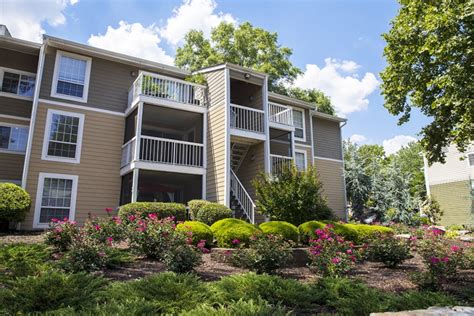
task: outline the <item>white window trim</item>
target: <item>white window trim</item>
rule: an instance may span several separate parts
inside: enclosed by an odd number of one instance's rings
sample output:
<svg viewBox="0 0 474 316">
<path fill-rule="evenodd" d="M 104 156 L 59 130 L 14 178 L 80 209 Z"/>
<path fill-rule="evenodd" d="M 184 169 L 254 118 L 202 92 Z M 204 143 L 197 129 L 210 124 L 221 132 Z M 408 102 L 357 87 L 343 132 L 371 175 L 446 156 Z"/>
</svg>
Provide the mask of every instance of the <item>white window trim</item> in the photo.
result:
<svg viewBox="0 0 474 316">
<path fill-rule="evenodd" d="M 87 103 L 88 97 L 88 93 L 89 87 L 92 58 L 63 51 L 58 50 L 56 53 L 56 56 L 54 68 L 54 73 L 52 81 L 51 96 L 52 97 L 80 102 Z M 57 85 L 59 73 L 59 67 L 61 56 L 65 56 L 86 61 L 86 69 L 84 86 L 83 93 L 83 97 L 78 97 L 67 95 L 57 93 Z"/>
<path fill-rule="evenodd" d="M 303 109 L 298 108 L 294 107 L 291 107 L 292 111 L 298 111 L 302 113 L 302 118 L 303 128 L 302 126 L 303 132 L 303 136 L 302 138 L 294 136 L 295 140 L 306 142 L 306 129 L 305 110 Z M 296 131 L 296 128 L 293 122 L 293 125 L 295 128 Z"/>
<path fill-rule="evenodd" d="M 27 125 L 16 124 L 0 122 L 0 126 L 9 127 L 15 127 L 22 128 L 26 128 L 29 134 L 29 126 Z M 0 153 L 16 154 L 25 155 L 26 151 L 26 147 L 24 151 L 13 150 L 0 148 Z"/>
<path fill-rule="evenodd" d="M 21 79 L 21 75 L 31 76 L 36 78 L 36 74 L 34 73 L 24 71 L 5 67 L 0 67 L 0 90 L 3 85 L 3 80 L 5 71 L 6 72 L 8 72 L 20 75 L 20 81 Z M 0 91 L 0 96 L 10 97 L 20 99 L 26 100 L 30 100 L 33 99 L 33 96 L 22 96 L 18 94 L 19 90 L 19 86 L 17 92 L 18 93 L 12 93 L 8 92 Z M 36 80 L 35 83 L 36 85 Z"/>
<path fill-rule="evenodd" d="M 82 143 L 85 115 L 81 113 L 68 112 L 59 110 L 52 109 L 48 109 L 45 129 L 43 142 L 42 155 L 42 160 L 71 163 L 79 164 L 80 162 Z M 48 156 L 49 138 L 51 130 L 51 126 L 52 118 L 53 114 L 66 115 L 66 116 L 77 117 L 79 118 L 79 123 L 77 139 L 76 148 L 76 153 L 75 158 L 70 158 L 54 156 Z"/>
<path fill-rule="evenodd" d="M 296 153 L 300 153 L 304 155 L 304 169 L 305 171 L 308 167 L 307 151 L 305 150 L 295 149 L 295 166 L 296 164 Z"/>
<path fill-rule="evenodd" d="M 36 196 L 35 209 L 34 215 L 33 228 L 47 228 L 49 225 L 49 223 L 40 223 L 39 220 L 40 220 L 41 204 L 43 195 L 44 183 L 45 178 L 53 178 L 60 179 L 73 180 L 71 191 L 71 202 L 70 207 L 69 220 L 74 220 L 76 211 L 76 204 L 78 181 L 78 175 L 72 175 L 49 173 L 39 173 L 37 192 Z"/>
</svg>

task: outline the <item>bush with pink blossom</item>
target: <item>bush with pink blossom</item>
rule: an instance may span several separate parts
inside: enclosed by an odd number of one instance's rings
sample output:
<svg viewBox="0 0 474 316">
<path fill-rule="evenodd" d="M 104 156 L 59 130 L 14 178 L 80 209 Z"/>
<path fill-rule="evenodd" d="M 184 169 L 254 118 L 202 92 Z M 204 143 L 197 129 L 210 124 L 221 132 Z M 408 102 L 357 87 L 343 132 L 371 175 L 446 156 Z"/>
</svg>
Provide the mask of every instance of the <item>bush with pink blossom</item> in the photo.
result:
<svg viewBox="0 0 474 316">
<path fill-rule="evenodd" d="M 75 221 L 72 221 L 67 218 L 62 219 L 64 220 L 55 219 L 53 218 L 49 225 L 49 229 L 45 235 L 45 243 L 54 247 L 59 251 L 66 251 L 70 248 L 73 241 L 79 234 L 80 230 Z"/>
<path fill-rule="evenodd" d="M 316 238 L 310 241 L 310 247 L 308 251 L 308 254 L 310 261 L 309 265 L 310 269 L 324 276 L 339 277 L 344 275 L 350 271 L 354 267 L 356 262 L 360 257 L 359 251 L 354 248 L 352 243 L 345 241 L 343 237 L 337 235 L 332 229 L 332 225 L 328 224 L 324 228 L 315 230 Z"/>
<path fill-rule="evenodd" d="M 122 220 L 117 216 L 108 216 L 106 217 L 90 217 L 85 223 L 83 229 L 91 238 L 95 239 L 99 242 L 103 243 L 118 242 L 125 240 L 126 236 L 126 225 L 122 224 Z"/>
</svg>

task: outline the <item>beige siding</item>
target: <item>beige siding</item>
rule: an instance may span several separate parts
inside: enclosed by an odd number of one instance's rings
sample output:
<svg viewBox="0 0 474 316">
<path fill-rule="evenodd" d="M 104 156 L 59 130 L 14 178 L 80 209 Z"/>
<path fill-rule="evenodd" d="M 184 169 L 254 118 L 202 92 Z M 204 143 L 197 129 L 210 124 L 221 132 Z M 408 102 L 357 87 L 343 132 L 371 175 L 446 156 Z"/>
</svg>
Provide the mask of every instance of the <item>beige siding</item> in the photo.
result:
<svg viewBox="0 0 474 316">
<path fill-rule="evenodd" d="M 217 71 L 205 74 L 206 79 L 207 81 L 208 91 L 209 107 L 212 107 L 225 104 L 226 92 L 225 70 L 220 70 L 222 71 Z"/>
<path fill-rule="evenodd" d="M 221 105 L 218 105 L 208 112 L 208 131 L 207 154 L 207 177 L 206 184 L 207 200 L 214 201 L 221 203 L 225 203 L 225 194 L 226 154 L 226 141 L 225 106 Z"/>
<path fill-rule="evenodd" d="M 313 128 L 314 156 L 335 159 L 342 160 L 341 135 L 341 130 L 338 122 L 335 122 L 314 117 L 313 118 Z"/>
<path fill-rule="evenodd" d="M 446 154 L 446 161 L 444 164 L 440 163 L 435 163 L 427 168 L 427 178 L 430 185 L 435 185 L 452 182 L 456 182 L 474 179 L 474 167 L 469 166 L 469 164 L 466 153 L 473 152 L 474 152 L 474 144 L 470 145 L 465 154 L 461 153 L 457 150 L 455 145 L 450 145 Z"/>
<path fill-rule="evenodd" d="M 82 224 L 89 214 L 103 214 L 105 207 L 115 207 L 119 205 L 119 200 L 121 181 L 119 173 L 120 168 L 121 150 L 124 128 L 124 117 L 104 114 L 91 111 L 50 106 L 40 104 L 38 110 L 33 141 L 30 164 L 27 182 L 27 191 L 31 194 L 33 201 L 31 210 L 26 219 L 22 228 L 31 229 L 37 191 L 39 172 L 78 175 L 78 187 L 76 209 L 76 220 Z M 84 114 L 84 131 L 82 143 L 81 158 L 81 164 L 74 164 L 41 160 L 41 154 L 48 107 L 49 108 Z"/>
<path fill-rule="evenodd" d="M 324 190 L 324 195 L 327 199 L 328 205 L 338 217 L 345 219 L 345 194 L 343 172 L 343 163 L 341 162 L 325 160 L 316 158 L 314 161 L 316 169 L 320 177 L 320 181 L 322 182 Z"/>
<path fill-rule="evenodd" d="M 0 96 L 0 114 L 13 116 L 17 116 L 26 118 L 30 118 L 31 114 L 32 104 L 32 100 L 24 100 L 10 97 Z"/>
<path fill-rule="evenodd" d="M 38 55 L 33 55 L 11 50 L 0 48 L 0 67 L 5 67 L 15 69 L 32 73 L 37 73 Z"/>
<path fill-rule="evenodd" d="M 54 71 L 54 67 L 56 55 L 56 49 L 49 47 L 45 59 L 42 83 L 40 94 L 40 98 L 48 99 L 56 101 L 70 103 L 113 111 L 124 112 L 127 106 L 128 100 L 128 91 L 136 77 L 132 76 L 132 72 L 138 74 L 139 70 L 134 67 L 94 57 L 92 59 L 89 89 L 88 96 L 88 102 L 86 103 L 60 99 L 51 97 L 51 90 Z"/>
<path fill-rule="evenodd" d="M 430 187 L 431 194 L 434 199 L 439 202 L 441 208 L 444 212 L 441 222 L 442 225 L 464 224 L 473 225 L 474 223 L 474 207 L 471 190 L 471 183 L 468 179 L 467 181 L 462 181 L 432 185 Z"/>
<path fill-rule="evenodd" d="M 251 146 L 244 159 L 239 169 L 236 174 L 239 179 L 244 187 L 253 199 L 254 200 L 256 199 L 255 192 L 252 182 L 259 173 L 265 171 L 264 143 L 263 142 Z"/>
<path fill-rule="evenodd" d="M 0 180 L 14 180 L 21 181 L 22 177 L 23 168 L 25 155 L 21 154 L 0 153 Z"/>
</svg>

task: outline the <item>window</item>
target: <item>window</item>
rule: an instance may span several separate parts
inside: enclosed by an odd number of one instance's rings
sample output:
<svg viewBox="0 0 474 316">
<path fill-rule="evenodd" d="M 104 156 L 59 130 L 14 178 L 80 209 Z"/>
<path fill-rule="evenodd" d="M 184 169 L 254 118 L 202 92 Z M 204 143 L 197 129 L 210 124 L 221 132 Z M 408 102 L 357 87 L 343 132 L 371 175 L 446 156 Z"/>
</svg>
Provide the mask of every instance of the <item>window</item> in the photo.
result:
<svg viewBox="0 0 474 316">
<path fill-rule="evenodd" d="M 1 68 L 0 72 L 1 92 L 12 94 L 25 97 L 32 97 L 34 92 L 35 82 L 35 75 L 31 73 L 28 73 L 11 69 Z"/>
<path fill-rule="evenodd" d="M 472 154 L 468 154 L 469 164 L 472 168 L 474 165 L 474 153 L 470 153 Z"/>
<path fill-rule="evenodd" d="M 56 56 L 55 69 L 51 96 L 61 98 L 79 101 L 82 102 L 87 102 L 88 89 L 91 65 L 91 58 L 69 53 L 58 51 Z"/>
<path fill-rule="evenodd" d="M 40 173 L 39 177 L 35 213 L 35 228 L 47 227 L 49 222 L 54 218 L 62 219 L 67 218 L 74 221 L 75 215 L 75 205 L 76 199 L 78 178 L 77 176 L 56 174 Z"/>
<path fill-rule="evenodd" d="M 84 122 L 84 115 L 82 114 L 53 110 L 49 109 L 48 113 L 45 131 L 43 147 L 42 159 L 47 160 L 59 161 L 76 163 L 80 163 L 80 158 L 83 126 Z"/>
<path fill-rule="evenodd" d="M 28 137 L 28 127 L 24 126 L 5 125 L 0 123 L 0 150 L 4 151 L 23 152 L 23 154 L 26 150 L 27 141 Z"/>
<path fill-rule="evenodd" d="M 295 164 L 297 168 L 297 169 L 301 171 L 306 169 L 307 165 L 306 160 L 306 151 L 296 151 L 295 149 Z"/>
<path fill-rule="evenodd" d="M 304 110 L 298 109 L 294 109 L 292 110 L 293 118 L 293 124 L 295 128 L 295 130 L 294 134 L 296 139 L 299 139 L 305 141 L 305 127 L 304 114 Z"/>
</svg>

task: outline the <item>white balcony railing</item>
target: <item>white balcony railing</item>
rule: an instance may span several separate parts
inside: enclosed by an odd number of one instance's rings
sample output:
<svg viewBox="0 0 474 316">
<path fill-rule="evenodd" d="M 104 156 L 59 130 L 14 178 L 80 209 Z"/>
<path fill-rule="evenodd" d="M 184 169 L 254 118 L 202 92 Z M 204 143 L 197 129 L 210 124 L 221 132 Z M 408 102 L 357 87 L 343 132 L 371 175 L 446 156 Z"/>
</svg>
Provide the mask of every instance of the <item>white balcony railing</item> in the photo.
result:
<svg viewBox="0 0 474 316">
<path fill-rule="evenodd" d="M 264 111 L 243 106 L 232 104 L 230 105 L 231 115 L 231 127 L 242 130 L 247 131 L 259 133 L 264 133 Z"/>
<path fill-rule="evenodd" d="M 293 158 L 292 157 L 277 155 L 270 154 L 271 164 L 271 170 L 270 170 L 273 175 L 276 175 L 280 173 L 285 168 L 287 168 L 291 166 L 293 162 Z"/>
<path fill-rule="evenodd" d="M 268 102 L 268 104 L 269 114 L 268 112 L 270 122 L 272 122 L 280 124 L 292 126 L 293 124 L 292 109 L 286 106 L 278 104 Z"/>
<path fill-rule="evenodd" d="M 256 206 L 248 193 L 245 188 L 237 177 L 233 170 L 230 170 L 231 175 L 230 180 L 230 188 L 241 207 L 243 211 L 251 223 L 254 224 L 255 222 L 255 210 Z"/>
<path fill-rule="evenodd" d="M 128 102 L 129 100 L 129 107 L 131 106 L 135 99 L 141 95 L 154 98 L 161 99 L 191 105 L 206 107 L 207 105 L 205 96 L 206 92 L 206 86 L 195 84 L 190 82 L 147 72 L 140 72 L 129 91 Z"/>
<path fill-rule="evenodd" d="M 122 146 L 121 166 L 122 167 L 126 166 L 128 164 L 134 160 L 136 141 L 136 137 L 134 137 L 131 139 L 123 145 Z"/>
<path fill-rule="evenodd" d="M 141 136 L 141 143 L 139 155 L 139 160 L 147 162 L 168 164 L 195 167 L 203 167 L 203 144 L 189 142 L 176 140 L 146 136 Z"/>
</svg>

